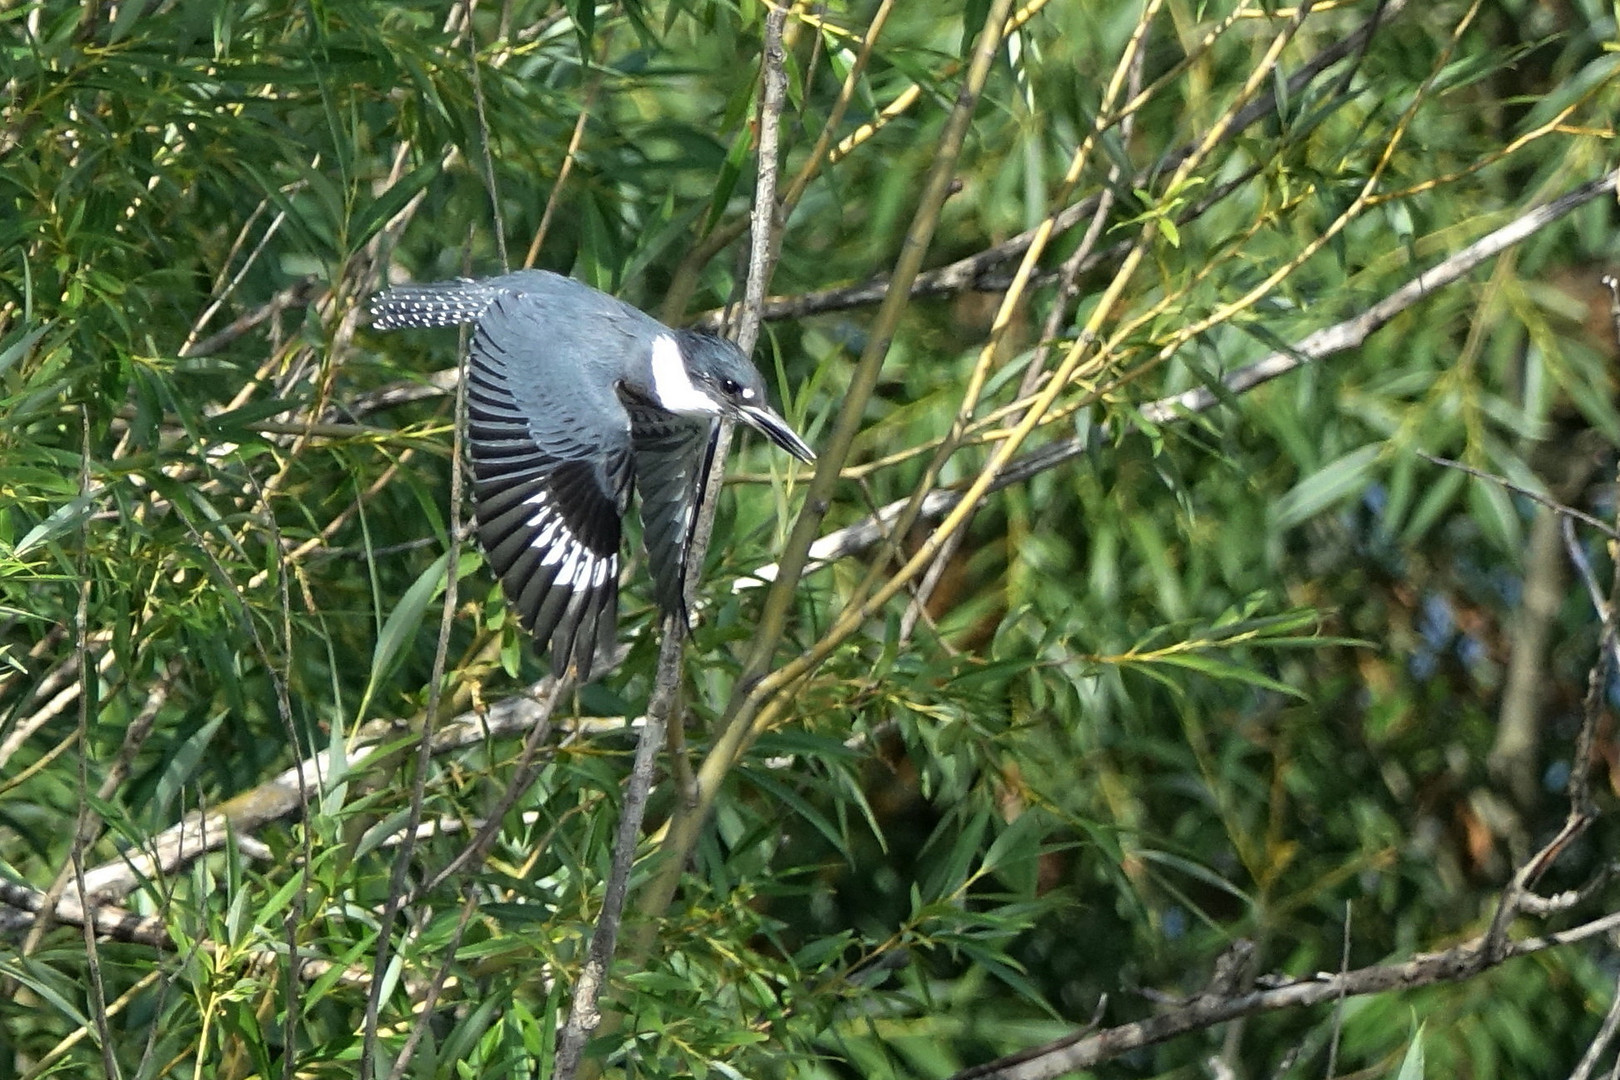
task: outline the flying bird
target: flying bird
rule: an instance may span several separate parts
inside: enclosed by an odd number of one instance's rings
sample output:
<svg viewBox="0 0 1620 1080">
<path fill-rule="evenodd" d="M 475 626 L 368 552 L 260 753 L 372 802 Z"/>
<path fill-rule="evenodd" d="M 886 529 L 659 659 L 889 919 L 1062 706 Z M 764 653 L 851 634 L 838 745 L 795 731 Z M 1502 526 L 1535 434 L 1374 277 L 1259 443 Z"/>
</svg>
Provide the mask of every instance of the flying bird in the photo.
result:
<svg viewBox="0 0 1620 1080">
<path fill-rule="evenodd" d="M 470 451 L 479 542 L 521 624 L 551 656 L 558 677 L 573 665 L 581 682 L 589 678 L 594 659 L 615 644 L 621 527 L 633 487 L 638 489 L 644 540 L 658 606 L 689 626 L 685 590 L 690 543 L 721 417 L 748 424 L 802 462 L 812 462 L 813 450 L 768 403 L 761 374 L 733 342 L 717 336 L 667 327 L 626 303 L 565 276 L 534 269 L 484 279 L 392 287 L 371 300 L 372 326 L 380 330 L 472 324 L 467 389 Z"/>
</svg>

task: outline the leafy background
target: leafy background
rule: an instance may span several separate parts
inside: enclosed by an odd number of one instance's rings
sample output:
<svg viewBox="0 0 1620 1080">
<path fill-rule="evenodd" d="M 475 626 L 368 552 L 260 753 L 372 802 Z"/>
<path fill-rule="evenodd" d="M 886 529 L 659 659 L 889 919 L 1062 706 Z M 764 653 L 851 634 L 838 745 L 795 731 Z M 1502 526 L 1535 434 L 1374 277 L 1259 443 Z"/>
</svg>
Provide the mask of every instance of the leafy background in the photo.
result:
<svg viewBox="0 0 1620 1080">
<path fill-rule="evenodd" d="M 1598 275 L 1618 257 L 1612 191 L 1427 299 L 1355 348 L 1177 423 L 1144 424 L 1140 409 L 1352 316 L 1484 233 L 1615 166 L 1616 10 L 1596 1 L 1391 4 L 1369 43 L 1298 90 L 1282 78 L 1365 23 L 1376 4 L 1319 4 L 1267 66 L 1295 11 L 1175 0 L 1152 6 L 1130 121 L 1102 95 L 1144 13 L 1135 5 L 1054 0 L 1021 10 L 976 107 L 927 263 L 986 253 L 1081 197 L 1112 192 L 1094 260 L 1057 323 L 1058 356 L 1116 283 L 1098 347 L 1036 439 L 1090 438 L 1087 454 L 989 498 L 917 612 L 902 592 L 794 688 L 786 712 L 731 768 L 672 907 L 637 924 L 650 946 L 620 956 L 589 1068 L 638 1075 L 939 1076 L 1073 1031 L 1096 1011 L 1117 1024 L 1199 991 L 1223 948 L 1250 938 L 1262 970 L 1302 974 L 1410 956 L 1481 932 L 1511 871 L 1558 825 L 1600 623 L 1546 512 L 1526 497 L 1419 457 L 1444 454 L 1612 518 L 1617 347 Z M 451 524 L 455 344 L 450 334 L 377 335 L 364 327 L 363 301 L 384 282 L 489 273 L 533 259 L 682 322 L 741 295 L 764 8 L 752 2 L 426 4 L 49 0 L 4 8 L 0 148 L 0 875 L 29 895 L 77 896 L 73 865 L 117 867 L 192 811 L 227 809 L 239 826 L 211 852 L 109 894 L 145 929 L 93 939 L 8 894 L 0 959 L 0 1075 L 353 1076 L 548 1075 L 554 1035 L 600 903 L 622 781 L 658 651 L 646 576 L 634 568 L 621 619 L 625 664 L 571 702 L 481 866 L 435 881 L 514 782 L 522 731 L 479 734 L 431 760 L 403 915 L 380 923 L 415 773 L 412 732 L 522 696 L 542 674 L 477 556 L 463 550 L 440 695 L 431 693 Z M 794 297 L 881 277 L 896 261 L 987 5 L 797 5 L 789 18 L 783 178 L 804 169 L 824 129 L 835 145 L 784 222 L 772 293 Z M 1241 1021 L 1135 1053 L 1098 1076 L 1241 1075 L 1407 1074 L 1568 1076 L 1613 993 L 1613 953 L 1592 945 L 1540 954 L 1458 983 Z M 917 490 L 962 401 L 1013 264 L 1003 257 L 972 283 L 917 296 L 905 310 L 826 521 L 836 528 Z M 806 478 L 753 439 L 734 457 L 686 670 L 686 740 L 702 755 L 746 653 L 762 591 L 732 587 L 780 551 Z M 786 413 L 815 445 L 827 437 L 875 318 L 870 300 L 768 321 L 758 355 Z M 978 476 L 1021 388 L 1058 290 L 1040 278 L 1000 331 L 978 425 L 938 480 Z M 781 657 L 810 649 L 874 572 L 884 578 L 929 535 L 927 524 L 804 578 Z M 1261 89 L 1276 109 L 1215 144 L 1175 187 L 1168 158 Z M 1613 823 L 1600 821 L 1555 867 L 1544 888 L 1583 883 L 1613 851 Z M 332 754 L 286 811 L 252 816 L 268 780 L 320 750 Z M 363 1066 L 370 959 L 383 932 L 398 950 Z M 1059 182 L 1100 113 L 1109 121 L 1072 195 Z M 885 20 L 845 111 L 835 102 L 878 18 Z M 678 798 L 667 782 L 654 794 L 647 851 Z M 380 752 L 355 757 L 357 731 L 393 720 Z M 1055 238 L 1046 270 L 1082 246 L 1085 221 Z M 1604 805 L 1617 744 L 1606 725 L 1597 746 Z M 1575 542 L 1607 574 L 1602 538 L 1583 528 Z M 444 987 L 425 1019 L 415 1010 L 436 974 Z"/>
</svg>

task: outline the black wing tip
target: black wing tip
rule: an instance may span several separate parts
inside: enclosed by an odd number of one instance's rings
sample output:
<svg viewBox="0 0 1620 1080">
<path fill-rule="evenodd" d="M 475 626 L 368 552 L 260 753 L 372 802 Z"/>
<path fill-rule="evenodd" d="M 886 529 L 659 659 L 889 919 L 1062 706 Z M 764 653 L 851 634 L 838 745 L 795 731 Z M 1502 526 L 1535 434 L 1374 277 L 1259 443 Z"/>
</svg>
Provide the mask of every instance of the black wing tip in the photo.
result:
<svg viewBox="0 0 1620 1080">
<path fill-rule="evenodd" d="M 664 589 L 657 589 L 655 597 L 661 620 L 672 619 L 681 633 L 687 637 L 691 636 L 694 625 L 693 617 L 684 582 L 685 575 L 683 567 L 677 594 L 671 597 Z"/>
<path fill-rule="evenodd" d="M 490 532 L 479 533 L 487 558 L 501 581 L 502 591 L 524 630 L 531 634 L 536 655 L 551 657 L 553 674 L 560 678 L 572 667 L 579 682 L 589 681 L 599 653 L 610 650 L 616 640 L 618 585 L 618 554 L 602 555 L 590 552 L 580 544 L 573 556 L 548 561 L 533 545 L 513 555 L 508 544 L 495 540 Z M 572 560 L 588 559 L 587 569 L 579 570 Z M 569 575 L 561 574 L 566 562 Z"/>
<path fill-rule="evenodd" d="M 611 670 L 613 646 L 616 642 L 617 612 L 617 568 L 614 564 L 604 583 L 579 590 L 570 590 L 554 625 L 530 627 L 537 655 L 550 654 L 554 676 L 560 680 L 572 669 L 576 683 L 585 684 L 597 671 L 599 662 L 606 660 Z"/>
</svg>

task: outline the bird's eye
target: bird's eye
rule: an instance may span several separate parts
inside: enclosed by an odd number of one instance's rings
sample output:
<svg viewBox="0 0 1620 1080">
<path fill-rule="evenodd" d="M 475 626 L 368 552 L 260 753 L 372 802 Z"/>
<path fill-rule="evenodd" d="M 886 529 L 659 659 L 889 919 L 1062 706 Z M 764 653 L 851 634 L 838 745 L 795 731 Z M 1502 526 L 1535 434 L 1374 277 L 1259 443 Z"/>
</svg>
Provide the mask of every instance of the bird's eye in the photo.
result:
<svg viewBox="0 0 1620 1080">
<path fill-rule="evenodd" d="M 720 386 L 723 392 L 729 396 L 736 396 L 742 389 L 741 384 L 734 380 L 729 378 L 721 379 Z"/>
</svg>

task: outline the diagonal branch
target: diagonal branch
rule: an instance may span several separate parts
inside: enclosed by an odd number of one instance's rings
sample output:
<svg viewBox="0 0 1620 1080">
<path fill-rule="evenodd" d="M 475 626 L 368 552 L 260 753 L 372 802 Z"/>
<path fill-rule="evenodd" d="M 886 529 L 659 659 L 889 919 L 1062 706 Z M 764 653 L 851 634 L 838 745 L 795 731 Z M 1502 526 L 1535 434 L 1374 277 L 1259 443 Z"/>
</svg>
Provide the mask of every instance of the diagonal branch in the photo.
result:
<svg viewBox="0 0 1620 1080">
<path fill-rule="evenodd" d="M 1612 912 L 1570 929 L 1509 943 L 1498 957 L 1487 954 L 1483 937 L 1438 953 L 1420 955 L 1401 963 L 1376 965 L 1344 972 L 1294 979 L 1254 991 L 1229 995 L 1202 994 L 1181 1006 L 1149 1018 L 1094 1032 L 1082 1031 L 1047 1044 L 956 1073 L 950 1080 L 1049 1080 L 1117 1058 L 1138 1049 L 1245 1016 L 1331 1003 L 1339 999 L 1466 980 L 1498 964 L 1611 933 L 1620 927 L 1620 912 Z"/>
<path fill-rule="evenodd" d="M 1137 416 L 1150 425 L 1174 424 L 1203 413 L 1305 365 L 1356 348 L 1396 316 L 1464 276 L 1483 263 L 1601 195 L 1614 192 L 1620 179 L 1619 168 L 1542 206 L 1530 210 L 1419 275 L 1357 315 L 1309 335 L 1294 345 L 1225 374 L 1215 387 L 1199 387 L 1149 402 L 1137 408 Z M 837 560 L 868 550 L 887 533 L 907 502 L 902 500 L 885 506 L 872 516 L 822 536 L 812 545 L 806 574 Z M 1076 459 L 1107 436 L 1105 431 L 1089 438 L 1078 437 L 1056 441 L 1015 459 L 995 480 L 988 490 L 993 493 Z M 932 492 L 921 507 L 920 518 L 932 521 L 950 512 L 961 501 L 960 489 L 942 489 Z M 737 589 L 754 588 L 778 578 L 780 564 L 771 564 L 734 583 Z"/>
<path fill-rule="evenodd" d="M 85 872 L 86 891 L 93 900 L 105 901 L 129 893 L 147 881 L 156 879 L 223 845 L 227 833 L 244 834 L 301 811 L 300 778 L 308 790 L 322 790 L 340 774 L 352 776 L 387 758 L 399 740 L 411 738 L 413 727 L 395 720 L 376 720 L 361 727 L 341 760 L 324 751 L 304 760 L 267 781 L 224 802 L 209 814 L 193 814 L 151 838 L 141 851 Z M 432 736 L 431 751 L 437 755 L 505 736 L 529 732 L 549 722 L 549 701 L 554 692 L 554 680 L 548 676 L 523 693 L 491 705 L 487 711 L 466 711 L 438 728 Z"/>
<path fill-rule="evenodd" d="M 865 407 L 876 387 L 890 343 L 909 300 L 909 284 L 919 272 L 935 230 L 969 126 L 1001 42 L 1002 32 L 1011 12 L 1011 0 L 992 0 L 974 45 L 973 56 L 940 139 L 893 276 L 901 287 L 889 293 L 878 313 L 813 478 L 803 506 L 786 543 L 783 561 L 788 570 L 767 595 L 748 659 L 722 718 L 719 733 L 699 771 L 697 801 L 677 806 L 661 846 L 666 860 L 642 896 L 641 911 L 649 920 L 667 910 L 723 775 L 728 772 L 736 750 L 745 742 L 752 725 L 751 691 L 768 669 L 785 631 L 795 585 L 864 417 Z M 643 955 L 652 944 L 645 928 L 635 941 L 635 953 Z"/>
</svg>

